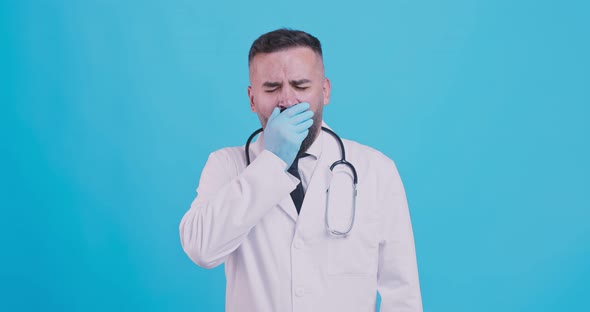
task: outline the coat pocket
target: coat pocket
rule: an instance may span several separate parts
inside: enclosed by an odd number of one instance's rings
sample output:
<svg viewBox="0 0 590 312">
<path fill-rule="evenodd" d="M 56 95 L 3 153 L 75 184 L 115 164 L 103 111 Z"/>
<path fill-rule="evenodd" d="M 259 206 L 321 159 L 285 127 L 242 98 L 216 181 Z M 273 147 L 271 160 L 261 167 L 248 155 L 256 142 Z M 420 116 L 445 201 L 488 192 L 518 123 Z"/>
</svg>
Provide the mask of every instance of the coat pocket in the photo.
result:
<svg viewBox="0 0 590 312">
<path fill-rule="evenodd" d="M 325 269 L 328 275 L 365 277 L 374 276 L 376 277 L 378 265 L 378 260 L 379 244 L 377 232 L 379 222 L 375 220 L 363 220 L 357 219 L 354 224 L 350 234 L 340 236 L 328 234 L 327 241 L 328 267 Z"/>
</svg>

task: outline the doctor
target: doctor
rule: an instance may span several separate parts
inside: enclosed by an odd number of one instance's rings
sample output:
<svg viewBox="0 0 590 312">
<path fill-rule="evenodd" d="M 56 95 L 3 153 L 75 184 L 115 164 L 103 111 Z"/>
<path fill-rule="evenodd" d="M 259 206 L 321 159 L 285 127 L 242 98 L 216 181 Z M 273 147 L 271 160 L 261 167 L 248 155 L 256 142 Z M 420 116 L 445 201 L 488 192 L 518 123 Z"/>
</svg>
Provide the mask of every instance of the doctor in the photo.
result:
<svg viewBox="0 0 590 312">
<path fill-rule="evenodd" d="M 331 172 L 330 165 L 342 157 L 338 140 L 320 128 L 327 125 L 322 120 L 323 106 L 329 104 L 331 84 L 324 74 L 322 50 L 318 39 L 302 31 L 279 29 L 263 35 L 254 42 L 249 53 L 250 85 L 248 89 L 251 110 L 257 114 L 264 130 L 249 148 L 250 162 L 248 166 L 244 146 L 223 148 L 211 154 L 202 172 L 196 197 L 180 223 L 180 239 L 184 251 L 196 264 L 204 268 L 213 268 L 225 262 L 226 281 L 226 311 L 274 311 L 278 312 L 329 311 L 347 312 L 375 311 L 377 290 L 382 298 L 381 311 L 422 311 L 422 307 L 412 228 L 404 189 L 394 162 L 374 149 L 349 140 L 343 140 L 347 161 L 354 165 L 358 178 L 356 205 L 354 210 L 352 171 L 346 166 L 338 166 Z M 344 233 L 353 218 L 352 229 L 346 235 L 336 235 L 327 230 L 326 207 L 330 208 L 328 222 L 331 228 Z"/>
</svg>

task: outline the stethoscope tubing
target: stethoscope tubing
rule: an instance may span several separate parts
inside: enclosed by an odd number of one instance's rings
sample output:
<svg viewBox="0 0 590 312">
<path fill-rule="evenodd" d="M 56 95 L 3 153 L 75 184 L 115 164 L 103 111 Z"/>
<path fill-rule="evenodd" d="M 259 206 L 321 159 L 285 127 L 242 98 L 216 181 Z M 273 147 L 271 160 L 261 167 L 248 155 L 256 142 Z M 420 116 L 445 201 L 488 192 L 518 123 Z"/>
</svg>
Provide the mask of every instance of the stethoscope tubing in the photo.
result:
<svg viewBox="0 0 590 312">
<path fill-rule="evenodd" d="M 329 232 L 335 235 L 340 236 L 348 234 L 351 230 L 354 224 L 356 211 L 356 202 L 358 178 L 356 170 L 354 166 L 346 160 L 344 144 L 340 137 L 332 130 L 322 126 L 321 129 L 333 136 L 338 143 L 341 153 L 341 159 L 334 162 L 330 167 L 330 171 L 333 172 L 333 169 L 338 165 L 344 165 L 352 171 L 353 175 L 353 207 L 349 225 L 346 231 L 338 231 L 331 228 L 329 222 L 329 207 L 330 187 L 326 191 L 326 207 L 325 224 Z M 264 130 L 261 128 L 252 133 L 247 140 L 245 147 L 245 154 L 247 167 L 250 163 L 249 146 L 254 137 Z"/>
<path fill-rule="evenodd" d="M 326 127 L 322 126 L 321 129 L 329 134 L 335 138 L 339 145 L 341 153 L 341 159 L 335 162 L 330 166 L 330 170 L 332 171 L 334 167 L 341 164 L 346 166 L 350 168 L 353 173 L 354 184 L 358 184 L 358 178 L 356 170 L 354 166 L 346 160 L 344 144 L 340 137 L 333 131 Z M 249 149 L 250 144 L 254 137 L 264 130 L 263 128 L 259 128 L 251 134 L 247 140 L 245 147 L 245 152 L 247 167 L 251 163 Z"/>
</svg>

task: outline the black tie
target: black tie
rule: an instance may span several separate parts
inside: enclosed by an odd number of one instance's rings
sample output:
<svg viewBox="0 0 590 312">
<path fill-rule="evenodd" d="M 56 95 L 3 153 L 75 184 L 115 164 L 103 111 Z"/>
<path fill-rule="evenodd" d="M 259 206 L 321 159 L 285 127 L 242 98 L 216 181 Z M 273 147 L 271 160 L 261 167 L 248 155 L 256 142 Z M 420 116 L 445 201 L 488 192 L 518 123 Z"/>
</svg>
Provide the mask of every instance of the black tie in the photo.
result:
<svg viewBox="0 0 590 312">
<path fill-rule="evenodd" d="M 301 182 L 297 185 L 297 186 L 295 190 L 293 190 L 290 194 L 296 208 L 298 214 L 299 214 L 305 194 L 304 193 L 303 187 Z M 301 181 L 301 178 L 299 174 L 298 167 L 298 163 L 299 159 L 309 155 L 304 153 L 304 154 L 296 158 L 291 166 L 288 170 L 288 172 L 297 178 Z"/>
</svg>

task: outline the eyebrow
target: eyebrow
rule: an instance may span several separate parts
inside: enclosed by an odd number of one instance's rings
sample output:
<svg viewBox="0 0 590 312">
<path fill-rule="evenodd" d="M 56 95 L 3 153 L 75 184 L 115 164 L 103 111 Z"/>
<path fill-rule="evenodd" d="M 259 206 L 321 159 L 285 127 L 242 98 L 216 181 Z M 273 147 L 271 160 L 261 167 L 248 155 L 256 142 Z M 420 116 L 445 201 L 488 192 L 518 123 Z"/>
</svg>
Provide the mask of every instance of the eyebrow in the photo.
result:
<svg viewBox="0 0 590 312">
<path fill-rule="evenodd" d="M 272 88 L 280 87 L 283 84 L 280 82 L 272 82 L 268 81 L 263 83 L 263 87 Z M 311 82 L 311 80 L 307 79 L 303 78 L 305 79 L 296 80 L 292 80 L 291 79 L 290 84 L 296 86 Z"/>
<path fill-rule="evenodd" d="M 274 88 L 281 86 L 282 83 L 278 82 L 268 82 L 268 81 L 263 83 L 263 87 Z"/>
<path fill-rule="evenodd" d="M 291 86 L 292 85 L 296 85 L 294 86 L 300 85 L 311 82 L 311 80 L 307 79 L 303 78 L 305 79 L 295 80 L 290 81 Z"/>
</svg>

